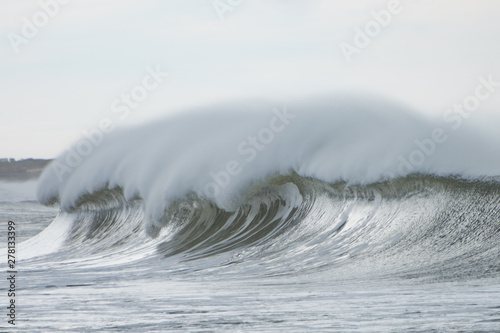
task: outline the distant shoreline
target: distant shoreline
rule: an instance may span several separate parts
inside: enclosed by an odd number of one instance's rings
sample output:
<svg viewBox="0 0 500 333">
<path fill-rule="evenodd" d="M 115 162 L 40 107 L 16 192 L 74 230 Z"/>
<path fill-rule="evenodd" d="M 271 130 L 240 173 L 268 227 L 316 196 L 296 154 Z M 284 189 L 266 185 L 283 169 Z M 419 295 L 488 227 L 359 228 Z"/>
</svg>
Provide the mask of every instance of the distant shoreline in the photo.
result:
<svg viewBox="0 0 500 333">
<path fill-rule="evenodd" d="M 40 175 L 45 168 L 52 160 L 38 159 L 29 159 L 17 160 L 6 158 L 0 158 L 0 181 L 15 182 L 20 182 L 32 180 L 36 180 Z"/>
</svg>

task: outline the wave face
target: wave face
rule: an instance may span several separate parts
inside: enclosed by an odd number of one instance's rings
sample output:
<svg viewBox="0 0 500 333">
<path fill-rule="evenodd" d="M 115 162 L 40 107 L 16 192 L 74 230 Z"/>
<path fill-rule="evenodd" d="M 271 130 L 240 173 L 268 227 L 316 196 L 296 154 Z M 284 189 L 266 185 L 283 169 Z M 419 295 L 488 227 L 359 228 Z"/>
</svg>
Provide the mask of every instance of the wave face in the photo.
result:
<svg viewBox="0 0 500 333">
<path fill-rule="evenodd" d="M 466 126 L 455 131 L 448 123 L 435 124 L 404 107 L 376 99 L 343 97 L 317 99 L 276 107 L 277 104 L 254 102 L 220 105 L 190 112 L 138 128 L 115 131 L 103 139 L 94 133 L 77 143 L 52 163 L 41 176 L 37 196 L 42 203 L 48 204 L 60 201 L 63 211 L 71 211 L 87 195 L 108 189 L 120 188 L 126 201 L 142 198 L 147 230 L 153 237 L 165 226 L 164 215 L 168 207 L 191 196 L 211 201 L 215 206 L 232 213 L 246 202 L 248 195 L 254 191 L 254 185 L 276 175 L 284 176 L 294 174 L 332 184 L 340 182 L 365 185 L 390 179 L 397 179 L 415 173 L 443 176 L 457 175 L 461 177 L 475 179 L 500 175 L 500 140 L 483 139 L 479 132 Z"/>
<path fill-rule="evenodd" d="M 29 246 L 36 257 L 38 244 L 54 244 L 52 252 L 60 248 L 58 261 L 79 257 L 98 265 L 148 259 L 177 264 L 164 266 L 194 271 L 210 268 L 229 273 L 236 266 L 247 275 L 276 275 L 335 270 L 335 276 L 384 275 L 456 277 L 498 275 L 500 240 L 500 182 L 500 147 L 493 138 L 483 141 L 473 128 L 453 130 L 442 124 L 435 124 L 400 106 L 373 99 L 330 98 L 313 100 L 277 108 L 265 103 L 246 103 L 239 110 L 237 105 L 223 105 L 175 117 L 138 128 L 117 131 L 103 139 L 96 135 L 74 145 L 45 170 L 39 182 L 38 199 L 45 204 L 60 202 L 63 211 L 50 227 Z"/>
<path fill-rule="evenodd" d="M 347 279 L 370 276 L 415 278 L 424 277 L 447 279 L 496 276 L 500 270 L 500 183 L 493 181 L 473 181 L 427 176 L 415 176 L 369 185 L 332 184 L 292 174 L 288 176 L 276 176 L 263 181 L 239 208 L 233 211 L 225 211 L 206 199 L 193 197 L 176 202 L 167 209 L 161 219 L 166 227 L 153 239 L 144 234 L 145 202 L 139 199 L 131 202 L 126 200 L 121 189 L 104 190 L 85 196 L 71 212 L 63 213 L 53 224 L 60 224 L 61 220 L 69 221 L 64 243 L 59 250 L 58 262 L 64 262 L 64 258 L 83 259 L 86 264 L 105 265 L 124 263 L 130 266 L 148 259 L 160 259 L 171 272 L 217 271 L 218 275 L 235 274 L 249 276 L 277 276 L 310 273 L 335 272 L 333 278 Z M 53 238 L 50 231 L 45 237 L 50 243 Z"/>
</svg>

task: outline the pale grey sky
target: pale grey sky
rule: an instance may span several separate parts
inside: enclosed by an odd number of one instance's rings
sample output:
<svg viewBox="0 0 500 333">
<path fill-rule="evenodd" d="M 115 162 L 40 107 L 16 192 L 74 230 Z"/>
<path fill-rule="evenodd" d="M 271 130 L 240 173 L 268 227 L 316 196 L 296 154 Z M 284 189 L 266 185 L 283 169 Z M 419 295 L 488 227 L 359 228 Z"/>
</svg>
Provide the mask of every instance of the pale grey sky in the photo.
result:
<svg viewBox="0 0 500 333">
<path fill-rule="evenodd" d="M 117 127 L 149 121 L 194 106 L 247 97 L 264 97 L 286 103 L 289 99 L 339 91 L 376 93 L 403 102 L 431 116 L 439 117 L 445 109 L 474 92 L 478 77 L 491 75 L 500 82 L 500 2 L 493 0 L 460 1 L 401 0 L 397 12 L 390 15 L 390 22 L 372 37 L 368 46 L 360 48 L 348 62 L 340 47 L 344 42 L 355 46 L 356 28 L 364 29 L 375 21 L 372 11 L 388 10 L 395 0 L 293 0 L 194 0 L 146 1 L 48 0 L 18 0 L 0 3 L 0 157 L 55 157 L 87 130 L 97 127 L 103 118 L 110 118 Z M 156 68 L 169 73 L 124 120 L 112 110 L 114 101 L 141 84 L 148 71 Z M 491 115 L 500 112 L 500 91 L 480 106 Z M 41 4 L 45 4 L 52 16 L 44 13 Z M 31 31 L 25 26 L 34 23 L 36 31 Z"/>
</svg>

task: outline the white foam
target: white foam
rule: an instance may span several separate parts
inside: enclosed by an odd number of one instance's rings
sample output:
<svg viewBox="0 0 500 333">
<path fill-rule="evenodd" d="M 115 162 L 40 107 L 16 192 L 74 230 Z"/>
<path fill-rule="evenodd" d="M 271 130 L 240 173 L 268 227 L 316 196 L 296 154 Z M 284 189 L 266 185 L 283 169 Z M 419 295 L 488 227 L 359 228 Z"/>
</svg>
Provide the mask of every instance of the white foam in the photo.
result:
<svg viewBox="0 0 500 333">
<path fill-rule="evenodd" d="M 66 240 L 72 225 L 72 219 L 64 215 L 59 215 L 47 228 L 37 235 L 19 244 L 19 253 L 20 259 L 28 259 L 45 255 L 55 252 L 61 248 Z"/>
<path fill-rule="evenodd" d="M 357 98 L 325 98 L 284 105 L 270 103 L 248 102 L 220 105 L 185 113 L 141 127 L 119 130 L 107 136 L 104 142 L 96 146 L 80 165 L 59 179 L 53 165 L 44 171 L 37 191 L 39 200 L 46 203 L 58 197 L 64 210 L 73 206 L 82 194 L 91 193 L 105 187 L 122 187 L 128 199 L 137 196 L 144 198 L 147 216 L 153 221 L 159 219 L 168 204 L 193 192 L 207 197 L 207 184 L 215 183 L 210 174 L 226 170 L 229 161 L 238 161 L 241 173 L 230 177 L 230 183 L 212 198 L 222 208 L 230 209 L 242 199 L 241 192 L 252 183 L 278 173 L 287 174 L 293 171 L 300 175 L 331 182 L 343 180 L 353 183 L 370 183 L 392 176 L 403 176 L 411 171 L 401 167 L 401 157 L 408 159 L 411 153 L 419 149 L 414 142 L 430 138 L 435 128 L 442 128 L 448 137 L 448 141 L 436 145 L 436 151 L 418 165 L 414 165 L 413 171 L 441 175 L 458 174 L 469 177 L 494 176 L 500 175 L 499 140 L 482 140 L 477 130 L 467 127 L 457 130 L 442 122 L 432 123 L 405 107 L 374 99 Z M 249 148 L 248 137 L 269 131 L 262 129 L 271 127 L 271 121 L 283 131 L 273 132 L 274 138 L 249 162 L 250 153 L 240 154 L 237 148 L 247 141 L 245 148 Z M 284 109 L 295 118 L 286 125 L 276 118 L 273 108 Z M 58 165 L 66 165 L 70 151 L 57 158 Z"/>
</svg>

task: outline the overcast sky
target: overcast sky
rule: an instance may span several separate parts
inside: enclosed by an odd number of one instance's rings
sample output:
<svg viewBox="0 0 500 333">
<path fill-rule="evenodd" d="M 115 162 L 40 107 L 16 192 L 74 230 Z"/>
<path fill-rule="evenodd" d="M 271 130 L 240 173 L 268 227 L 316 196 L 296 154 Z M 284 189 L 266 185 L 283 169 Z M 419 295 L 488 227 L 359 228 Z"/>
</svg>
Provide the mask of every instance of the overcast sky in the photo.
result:
<svg viewBox="0 0 500 333">
<path fill-rule="evenodd" d="M 54 17 L 44 14 L 41 4 L 53 4 L 56 0 L 2 0 L 0 8 L 0 157 L 24 158 L 29 157 L 53 158 L 81 136 L 83 131 L 97 127 L 102 118 L 110 118 L 115 126 L 127 126 L 152 120 L 196 106 L 248 97 L 265 97 L 285 103 L 294 98 L 341 91 L 374 93 L 405 103 L 427 115 L 437 117 L 447 108 L 474 92 L 479 76 L 500 79 L 500 2 L 496 0 L 402 0 L 387 24 L 369 38 L 369 45 L 361 48 L 347 60 L 341 45 L 355 46 L 356 29 L 376 28 L 373 12 L 388 11 L 393 0 L 241 0 L 133 0 L 65 0 L 66 4 L 48 6 Z M 169 73 L 160 83 L 147 79 L 151 91 L 126 117 L 113 111 L 113 102 L 142 84 L 150 69 Z M 500 112 L 500 91 L 481 105 L 485 112 Z M 26 26 L 38 24 L 35 31 Z"/>
</svg>

